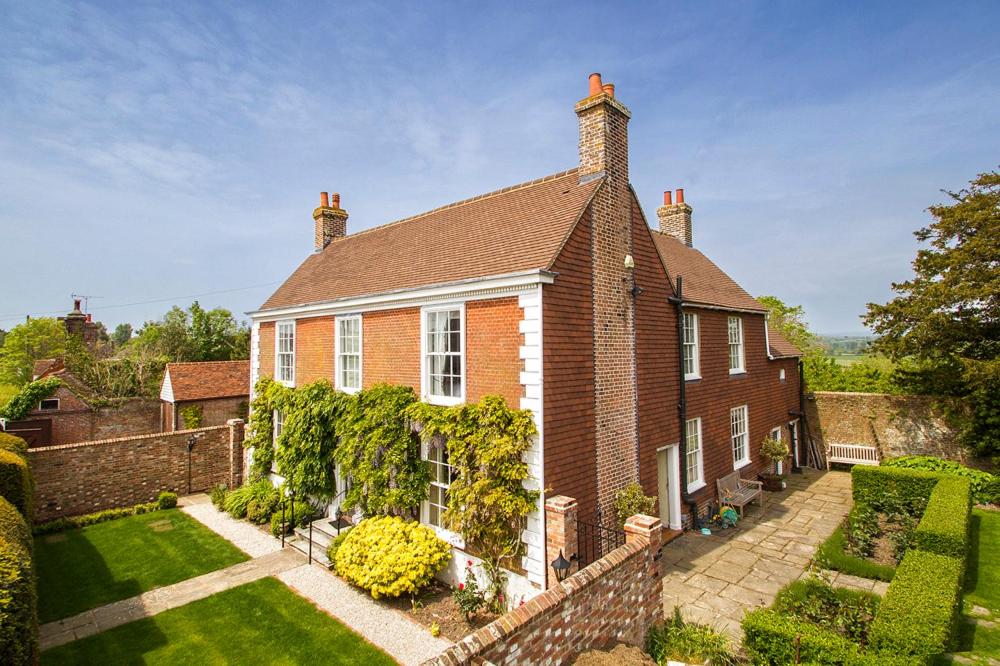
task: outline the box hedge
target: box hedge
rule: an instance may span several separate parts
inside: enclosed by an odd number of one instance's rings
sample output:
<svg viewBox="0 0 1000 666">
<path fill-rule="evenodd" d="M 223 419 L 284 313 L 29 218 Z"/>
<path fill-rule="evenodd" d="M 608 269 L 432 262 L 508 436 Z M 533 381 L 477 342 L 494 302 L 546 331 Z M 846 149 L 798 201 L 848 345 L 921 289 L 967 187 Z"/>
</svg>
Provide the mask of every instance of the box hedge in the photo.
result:
<svg viewBox="0 0 1000 666">
<path fill-rule="evenodd" d="M 0 663 L 7 665 L 37 664 L 38 645 L 37 624 L 37 599 L 32 560 L 32 540 L 26 521 L 13 504 L 0 497 Z"/>
<path fill-rule="evenodd" d="M 914 533 L 913 546 L 920 550 L 961 559 L 963 563 L 969 548 L 969 534 L 971 519 L 971 485 L 969 479 L 948 475 L 940 480 L 932 492 L 925 512 Z"/>
<path fill-rule="evenodd" d="M 0 496 L 8 500 L 25 517 L 26 521 L 30 523 L 33 517 L 33 482 L 27 460 L 23 456 L 8 450 L 0 450 Z"/>
<path fill-rule="evenodd" d="M 744 634 L 743 646 L 752 663 L 763 666 L 783 666 L 794 663 L 846 666 L 874 666 L 879 663 L 888 666 L 910 666 L 921 663 L 912 657 L 864 652 L 858 645 L 834 632 L 805 621 L 767 609 L 760 609 L 747 613 L 742 623 Z"/>
<path fill-rule="evenodd" d="M 945 476 L 939 473 L 903 468 L 855 465 L 852 469 L 852 491 L 854 502 L 866 504 L 879 511 L 901 507 L 908 509 L 912 513 L 919 513 L 925 505 L 938 481 Z"/>
<path fill-rule="evenodd" d="M 142 503 L 128 507 L 108 509 L 93 513 L 69 517 L 63 517 L 33 526 L 33 533 L 40 536 L 64 531 L 70 529 L 81 528 L 96 524 L 131 516 L 150 513 L 161 509 L 159 502 Z"/>
<path fill-rule="evenodd" d="M 881 604 L 869 634 L 872 645 L 881 651 L 896 654 L 928 656 L 947 652 L 951 646 L 960 607 L 964 565 L 962 559 L 914 549 L 910 549 L 903 558 Z"/>
</svg>

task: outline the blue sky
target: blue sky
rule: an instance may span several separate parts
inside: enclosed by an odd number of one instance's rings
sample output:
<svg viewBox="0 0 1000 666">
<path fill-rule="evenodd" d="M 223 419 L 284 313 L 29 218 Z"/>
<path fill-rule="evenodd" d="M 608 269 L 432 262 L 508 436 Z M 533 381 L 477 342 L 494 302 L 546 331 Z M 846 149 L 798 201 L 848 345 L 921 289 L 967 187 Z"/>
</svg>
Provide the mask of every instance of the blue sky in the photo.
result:
<svg viewBox="0 0 1000 666">
<path fill-rule="evenodd" d="M 90 310 L 109 325 L 152 319 L 189 294 L 240 313 L 256 308 L 312 249 L 312 213 L 321 190 L 339 191 L 352 232 L 493 189 L 575 166 L 577 126 L 572 104 L 585 95 L 589 72 L 601 71 L 630 109 L 631 175 L 649 220 L 666 189 L 683 187 L 694 210 L 695 243 L 755 295 L 772 294 L 805 307 L 815 329 L 828 333 L 860 331 L 865 302 L 888 299 L 890 281 L 906 279 L 917 246 L 911 232 L 929 221 L 924 208 L 1000 162 L 1000 39 L 1000 3 L 713 3 L 372 3 L 73 3 L 0 1 L 0 242 L 4 265 L 0 299 L 0 327 L 9 328 L 28 314 L 64 312 L 71 292 L 96 295 Z"/>
</svg>

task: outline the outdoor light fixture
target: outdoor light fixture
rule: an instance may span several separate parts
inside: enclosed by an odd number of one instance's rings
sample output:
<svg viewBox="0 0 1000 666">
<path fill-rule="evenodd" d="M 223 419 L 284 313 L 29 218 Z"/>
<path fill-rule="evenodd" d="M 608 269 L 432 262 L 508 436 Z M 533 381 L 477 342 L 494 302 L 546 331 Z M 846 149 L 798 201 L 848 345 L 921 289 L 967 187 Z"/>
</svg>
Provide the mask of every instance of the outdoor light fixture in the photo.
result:
<svg viewBox="0 0 1000 666">
<path fill-rule="evenodd" d="M 571 562 L 564 557 L 562 549 L 560 551 L 558 557 L 549 564 L 555 572 L 556 578 L 559 583 L 563 582 L 567 576 L 571 567 Z"/>
<path fill-rule="evenodd" d="M 631 254 L 626 254 L 624 261 L 624 267 L 629 270 L 635 269 L 635 264 L 634 259 Z"/>
</svg>

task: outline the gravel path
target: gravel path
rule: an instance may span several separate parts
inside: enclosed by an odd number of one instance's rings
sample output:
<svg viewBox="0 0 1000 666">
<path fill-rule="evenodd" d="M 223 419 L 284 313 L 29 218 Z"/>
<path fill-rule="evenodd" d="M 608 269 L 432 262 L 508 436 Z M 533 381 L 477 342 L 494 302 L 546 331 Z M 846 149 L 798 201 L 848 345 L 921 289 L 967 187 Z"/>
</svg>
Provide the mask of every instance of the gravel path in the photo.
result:
<svg viewBox="0 0 1000 666">
<path fill-rule="evenodd" d="M 227 514 L 216 509 L 207 495 L 202 494 L 183 497 L 178 504 L 183 511 L 235 545 L 253 558 L 282 550 L 280 540 L 262 532 L 255 526 L 247 522 L 233 519 Z"/>
<path fill-rule="evenodd" d="M 366 595 L 356 590 L 331 573 L 315 565 L 303 565 L 280 573 L 277 577 L 303 597 L 307 598 L 373 643 L 405 666 L 416 665 L 436 656 L 449 647 L 452 643 L 444 639 L 432 637 L 428 629 L 410 620 L 397 611 L 383 607 Z"/>
</svg>

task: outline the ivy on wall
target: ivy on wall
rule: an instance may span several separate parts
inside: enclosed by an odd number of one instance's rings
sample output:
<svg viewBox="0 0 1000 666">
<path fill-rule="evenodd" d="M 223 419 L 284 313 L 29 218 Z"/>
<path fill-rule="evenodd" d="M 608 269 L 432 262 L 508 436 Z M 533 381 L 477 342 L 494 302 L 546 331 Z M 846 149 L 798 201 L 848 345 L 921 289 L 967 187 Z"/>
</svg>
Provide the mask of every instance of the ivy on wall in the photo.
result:
<svg viewBox="0 0 1000 666">
<path fill-rule="evenodd" d="M 201 405 L 191 405 L 181 409 L 180 413 L 185 429 L 195 429 L 201 427 L 203 420 L 203 409 Z"/>
<path fill-rule="evenodd" d="M 336 391 L 327 380 L 321 380 L 294 390 L 283 387 L 273 393 L 278 396 L 276 407 L 283 415 L 282 430 L 272 456 L 278 473 L 285 478 L 286 488 L 299 496 L 307 496 L 322 501 L 329 501 L 338 491 L 335 481 L 334 454 L 337 448 L 338 430 L 337 424 L 350 402 L 350 396 Z"/>
<path fill-rule="evenodd" d="M 49 397 L 60 387 L 61 381 L 55 377 L 48 377 L 27 384 L 0 409 L 0 417 L 13 421 L 21 420 L 30 412 L 38 407 L 40 401 Z"/>
</svg>

